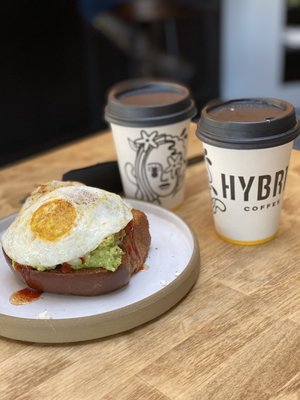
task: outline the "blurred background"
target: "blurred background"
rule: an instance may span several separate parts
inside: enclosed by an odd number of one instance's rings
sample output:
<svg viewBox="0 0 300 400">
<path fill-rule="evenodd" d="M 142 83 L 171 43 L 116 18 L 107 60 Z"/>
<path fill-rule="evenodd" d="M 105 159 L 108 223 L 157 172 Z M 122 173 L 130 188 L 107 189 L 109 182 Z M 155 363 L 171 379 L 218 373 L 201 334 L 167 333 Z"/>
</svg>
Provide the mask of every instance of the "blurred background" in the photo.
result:
<svg viewBox="0 0 300 400">
<path fill-rule="evenodd" d="M 189 86 L 199 110 L 211 99 L 253 96 L 270 96 L 279 97 L 293 102 L 300 109 L 300 0 L 110 0 L 53 0 L 49 2 L 34 0 L 11 0 L 1 3 L 0 22 L 0 106 L 0 130 L 1 134 L 0 165 L 5 165 L 76 139 L 108 128 L 103 116 L 108 88 L 119 80 L 148 76 L 176 80 Z"/>
</svg>

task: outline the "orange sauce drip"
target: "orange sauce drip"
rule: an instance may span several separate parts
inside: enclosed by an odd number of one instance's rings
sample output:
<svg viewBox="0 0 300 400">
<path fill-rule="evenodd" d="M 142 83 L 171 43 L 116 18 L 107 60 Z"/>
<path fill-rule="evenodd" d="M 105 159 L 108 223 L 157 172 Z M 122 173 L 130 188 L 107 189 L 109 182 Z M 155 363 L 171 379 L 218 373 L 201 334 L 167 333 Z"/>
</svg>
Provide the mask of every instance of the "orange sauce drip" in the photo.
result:
<svg viewBox="0 0 300 400">
<path fill-rule="evenodd" d="M 13 293 L 10 297 L 10 303 L 14 305 L 21 305 L 29 303 L 36 300 L 40 297 L 43 292 L 40 291 L 35 289 L 29 288 L 24 288 Z"/>
</svg>

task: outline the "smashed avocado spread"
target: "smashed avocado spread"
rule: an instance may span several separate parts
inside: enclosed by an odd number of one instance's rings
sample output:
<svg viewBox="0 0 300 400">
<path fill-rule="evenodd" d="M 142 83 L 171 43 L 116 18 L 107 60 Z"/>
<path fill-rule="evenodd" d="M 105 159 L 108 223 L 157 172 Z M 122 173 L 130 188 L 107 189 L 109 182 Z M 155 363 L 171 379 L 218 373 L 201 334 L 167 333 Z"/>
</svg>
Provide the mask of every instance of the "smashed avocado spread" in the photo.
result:
<svg viewBox="0 0 300 400">
<path fill-rule="evenodd" d="M 84 258 L 84 263 L 76 264 L 72 265 L 72 269 L 77 269 L 95 267 L 101 267 L 111 271 L 115 271 L 120 265 L 122 260 L 123 251 L 118 245 L 118 239 L 117 235 L 110 235 L 94 250 L 86 255 Z"/>
<path fill-rule="evenodd" d="M 118 245 L 120 236 L 117 234 L 113 234 L 104 239 L 98 247 L 89 253 L 88 253 L 77 261 L 68 263 L 72 269 L 77 270 L 85 268 L 97 268 L 101 267 L 110 271 L 116 271 L 121 264 L 122 260 L 123 251 Z M 32 267 L 34 268 L 43 271 L 56 268 L 56 266 L 52 267 Z"/>
</svg>

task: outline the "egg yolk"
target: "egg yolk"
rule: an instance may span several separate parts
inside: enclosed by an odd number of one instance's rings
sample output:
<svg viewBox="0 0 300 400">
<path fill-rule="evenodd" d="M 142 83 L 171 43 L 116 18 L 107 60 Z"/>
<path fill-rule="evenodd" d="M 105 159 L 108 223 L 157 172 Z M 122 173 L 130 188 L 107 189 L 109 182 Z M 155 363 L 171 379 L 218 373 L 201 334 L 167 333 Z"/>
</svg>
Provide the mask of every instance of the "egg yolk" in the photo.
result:
<svg viewBox="0 0 300 400">
<path fill-rule="evenodd" d="M 51 201 L 50 201 L 43 204 L 33 213 L 30 224 L 31 229 L 40 239 L 48 241 L 56 241 L 69 232 L 72 228 L 75 222 L 76 218 L 76 212 L 75 208 L 69 201 L 62 199 L 56 199 Z"/>
</svg>

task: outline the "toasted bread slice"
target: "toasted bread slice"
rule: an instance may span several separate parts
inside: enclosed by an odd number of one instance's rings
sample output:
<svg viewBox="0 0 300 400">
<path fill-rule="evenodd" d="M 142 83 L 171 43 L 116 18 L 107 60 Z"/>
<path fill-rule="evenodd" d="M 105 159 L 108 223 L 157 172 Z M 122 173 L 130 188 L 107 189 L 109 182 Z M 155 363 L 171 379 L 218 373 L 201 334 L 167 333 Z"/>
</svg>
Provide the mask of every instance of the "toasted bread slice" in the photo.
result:
<svg viewBox="0 0 300 400">
<path fill-rule="evenodd" d="M 114 273 L 103 268 L 86 268 L 78 270 L 70 270 L 66 272 L 63 268 L 59 267 L 53 270 L 39 271 L 31 267 L 17 264 L 14 267 L 11 259 L 4 253 L 7 261 L 12 270 L 30 287 L 45 292 L 68 294 L 88 296 L 98 295 L 108 293 L 125 286 L 129 281 L 132 274 L 140 270 L 143 266 L 148 254 L 151 240 L 148 221 L 146 215 L 140 210 L 132 209 L 133 219 L 125 228 L 126 234 L 121 245 L 124 252 L 122 259 L 122 263 Z"/>
</svg>

